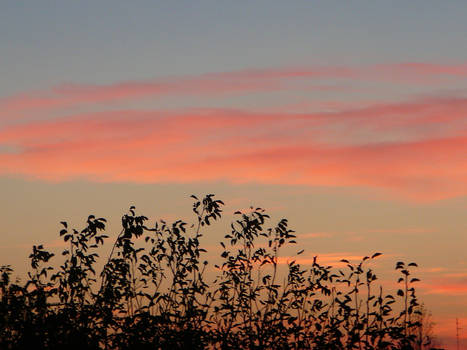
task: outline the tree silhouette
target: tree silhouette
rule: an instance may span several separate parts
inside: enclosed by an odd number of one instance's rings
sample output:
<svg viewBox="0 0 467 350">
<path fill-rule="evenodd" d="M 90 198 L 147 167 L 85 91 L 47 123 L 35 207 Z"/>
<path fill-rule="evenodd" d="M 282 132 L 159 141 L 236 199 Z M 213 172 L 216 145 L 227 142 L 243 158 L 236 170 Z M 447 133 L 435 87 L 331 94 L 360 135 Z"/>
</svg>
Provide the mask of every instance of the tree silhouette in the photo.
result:
<svg viewBox="0 0 467 350">
<path fill-rule="evenodd" d="M 394 296 L 384 292 L 382 287 L 375 285 L 377 276 L 368 265 L 382 253 L 375 253 L 354 264 L 344 259 L 345 268 L 341 269 L 320 265 L 316 256 L 311 266 L 305 267 L 293 260 L 287 262 L 285 274 L 280 271 L 280 253 L 282 248 L 295 244 L 296 237 L 285 219 L 270 227 L 270 217 L 260 208 L 235 213 L 235 219 L 220 245 L 222 263 L 213 266 L 217 274 L 211 281 L 205 275 L 210 263 L 203 258 L 206 252 L 201 245 L 204 229 L 222 216 L 223 202 L 210 194 L 201 199 L 192 195 L 195 220 L 191 225 L 179 219 L 171 223 L 160 220 L 149 226 L 147 216 L 137 215 L 134 206 L 122 217 L 122 227 L 100 272 L 96 271 L 100 249 L 109 238 L 105 232 L 106 220 L 90 214 L 82 230 L 71 229 L 65 221 L 59 234 L 67 245 L 62 254 L 64 261 L 58 268 L 49 265 L 54 255 L 41 246 L 34 246 L 30 257 L 32 269 L 25 283 L 10 281 L 13 271 L 8 264 L 0 268 L 0 349 L 280 349 L 416 349 L 422 322 L 420 307 L 413 284 L 419 280 L 412 276 L 416 263 L 397 262 L 396 269 L 401 275 L 398 281 L 401 287 Z"/>
</svg>

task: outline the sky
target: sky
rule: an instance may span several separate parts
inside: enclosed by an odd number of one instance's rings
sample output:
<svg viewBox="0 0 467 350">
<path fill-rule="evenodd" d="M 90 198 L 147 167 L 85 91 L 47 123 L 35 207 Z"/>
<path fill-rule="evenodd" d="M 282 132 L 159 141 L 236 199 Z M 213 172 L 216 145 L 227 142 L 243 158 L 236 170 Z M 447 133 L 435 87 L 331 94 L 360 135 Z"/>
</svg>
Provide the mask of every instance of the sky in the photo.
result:
<svg viewBox="0 0 467 350">
<path fill-rule="evenodd" d="M 393 270 L 396 260 L 418 262 L 419 295 L 432 312 L 440 342 L 453 349 L 456 317 L 464 328 L 462 340 L 467 347 L 467 218 L 467 26 L 465 1 L 246 1 L 10 1 L 0 1 L 0 221 L 0 264 L 11 264 L 20 274 L 27 270 L 26 259 L 32 243 L 58 248 L 59 221 L 66 220 L 79 227 L 90 212 L 110 219 L 110 231 L 118 231 L 119 218 L 131 204 L 151 219 L 190 217 L 190 194 L 214 193 L 226 202 L 226 220 L 231 220 L 233 211 L 254 205 L 265 208 L 276 221 L 285 216 L 296 231 L 301 247 L 305 248 L 304 263 L 316 254 L 325 262 L 335 263 L 342 258 L 357 259 L 378 250 L 384 254 L 375 267 L 386 284 L 397 278 Z M 206 246 L 215 246 L 229 229 L 220 223 L 206 238 Z"/>
</svg>

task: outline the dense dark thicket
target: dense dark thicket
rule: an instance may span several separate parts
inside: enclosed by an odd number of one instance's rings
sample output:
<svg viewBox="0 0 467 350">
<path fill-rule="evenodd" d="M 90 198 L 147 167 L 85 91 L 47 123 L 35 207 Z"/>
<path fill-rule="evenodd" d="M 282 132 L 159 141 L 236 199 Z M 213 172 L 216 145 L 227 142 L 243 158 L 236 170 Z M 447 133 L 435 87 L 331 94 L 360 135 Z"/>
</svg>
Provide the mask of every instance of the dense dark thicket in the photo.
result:
<svg viewBox="0 0 467 350">
<path fill-rule="evenodd" d="M 381 254 L 376 253 L 355 264 L 342 260 L 348 267 L 336 271 L 330 266 L 321 266 L 316 259 L 310 267 L 304 268 L 294 261 L 287 262 L 288 272 L 283 276 L 278 272 L 279 252 L 282 247 L 295 243 L 293 231 L 288 228 L 287 220 L 283 219 L 274 228 L 265 228 L 269 218 L 260 207 L 247 213 L 238 212 L 229 232 L 222 243 L 222 263 L 215 266 L 217 277 L 208 285 L 205 272 L 209 265 L 201 256 L 206 252 L 200 245 L 203 229 L 221 217 L 223 202 L 208 194 L 202 201 L 193 195 L 196 223 L 190 226 L 179 220 L 169 224 L 161 220 L 150 227 L 146 225 L 148 217 L 136 215 L 134 206 L 122 218 L 122 229 L 101 272 L 95 272 L 97 251 L 108 237 L 104 233 L 106 220 L 90 215 L 82 231 L 70 229 L 65 221 L 60 235 L 69 247 L 62 252 L 65 261 L 57 269 L 49 265 L 54 254 L 47 252 L 42 245 L 34 246 L 30 256 L 32 269 L 26 283 L 10 282 L 12 271 L 8 265 L 1 268 L 0 349 L 318 349 L 414 349 L 419 342 L 416 338 L 419 325 L 417 321 L 418 303 L 412 284 L 419 280 L 411 277 L 411 269 L 417 264 L 397 262 L 396 269 L 401 272 L 400 288 L 394 296 L 383 293 L 382 287 L 375 286 L 376 275 L 366 264 Z"/>
</svg>

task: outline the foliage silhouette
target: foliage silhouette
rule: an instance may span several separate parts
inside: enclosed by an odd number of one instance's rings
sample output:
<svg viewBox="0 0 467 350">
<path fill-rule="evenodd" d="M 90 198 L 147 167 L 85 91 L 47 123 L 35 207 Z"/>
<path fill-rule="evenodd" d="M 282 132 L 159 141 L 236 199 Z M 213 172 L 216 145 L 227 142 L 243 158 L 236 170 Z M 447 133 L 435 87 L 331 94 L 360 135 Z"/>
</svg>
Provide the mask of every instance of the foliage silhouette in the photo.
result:
<svg viewBox="0 0 467 350">
<path fill-rule="evenodd" d="M 401 275 L 398 282 L 401 286 L 396 295 L 384 294 L 382 286 L 375 286 L 376 276 L 368 264 L 382 253 L 367 256 L 355 265 L 344 259 L 345 269 L 337 270 L 330 266 L 320 265 L 315 257 L 311 267 L 305 268 L 295 261 L 287 261 L 287 272 L 283 277 L 279 270 L 281 249 L 296 243 L 294 233 L 283 218 L 275 227 L 267 228 L 270 219 L 263 209 L 257 208 L 245 213 L 237 212 L 230 231 L 220 243 L 222 263 L 215 265 L 217 277 L 208 283 L 206 273 L 209 263 L 201 257 L 207 252 L 200 246 L 204 228 L 221 218 L 223 202 L 210 194 L 201 199 L 192 195 L 195 221 L 191 226 L 180 220 L 170 223 L 161 220 L 148 227 L 146 216 L 136 214 L 134 206 L 122 218 L 122 228 L 100 273 L 95 271 L 99 256 L 97 252 L 109 237 L 105 234 L 106 220 L 90 215 L 81 231 L 70 229 L 65 221 L 60 234 L 67 246 L 62 253 L 64 261 L 57 269 L 49 265 L 54 254 L 47 252 L 42 245 L 34 246 L 30 257 L 32 269 L 25 284 L 11 281 L 12 268 L 8 265 L 0 268 L 0 349 L 317 349 L 412 349 L 417 345 L 420 308 L 413 284 L 419 280 L 412 277 L 413 263 L 397 262 L 396 269 Z"/>
</svg>

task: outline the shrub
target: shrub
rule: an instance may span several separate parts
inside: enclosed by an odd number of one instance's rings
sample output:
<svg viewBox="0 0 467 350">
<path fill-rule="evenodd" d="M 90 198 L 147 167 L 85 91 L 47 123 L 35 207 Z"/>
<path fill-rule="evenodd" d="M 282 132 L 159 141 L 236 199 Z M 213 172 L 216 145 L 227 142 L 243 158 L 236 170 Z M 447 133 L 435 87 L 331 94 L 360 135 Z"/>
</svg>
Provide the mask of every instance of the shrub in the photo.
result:
<svg viewBox="0 0 467 350">
<path fill-rule="evenodd" d="M 417 333 L 419 305 L 413 285 L 419 279 L 411 277 L 414 263 L 397 262 L 396 269 L 401 273 L 397 295 L 385 294 L 381 286 L 375 286 L 376 276 L 368 264 L 382 253 L 365 257 L 355 264 L 342 259 L 347 268 L 339 270 L 320 265 L 316 256 L 310 268 L 305 268 L 293 260 L 288 262 L 285 275 L 280 272 L 280 252 L 283 247 L 295 244 L 295 235 L 284 218 L 275 226 L 268 229 L 269 217 L 260 207 L 244 213 L 236 212 L 230 231 L 220 243 L 222 264 L 215 265 L 217 277 L 208 283 L 206 273 L 209 263 L 201 257 L 207 252 L 201 246 L 204 228 L 221 218 L 223 202 L 209 194 L 202 199 L 192 196 L 195 222 L 191 227 L 180 219 L 170 224 L 161 220 L 148 227 L 148 217 L 136 214 L 134 206 L 122 218 L 122 228 L 100 273 L 95 270 L 99 256 L 97 252 L 109 237 L 105 234 L 106 220 L 90 215 L 83 230 L 70 229 L 65 221 L 60 235 L 68 246 L 62 253 L 65 262 L 56 269 L 49 264 L 54 255 L 41 246 L 34 246 L 30 256 L 31 268 L 26 283 L 11 282 L 12 268 L 8 265 L 1 267 L 0 349 L 186 349 L 413 349 Z"/>
</svg>

